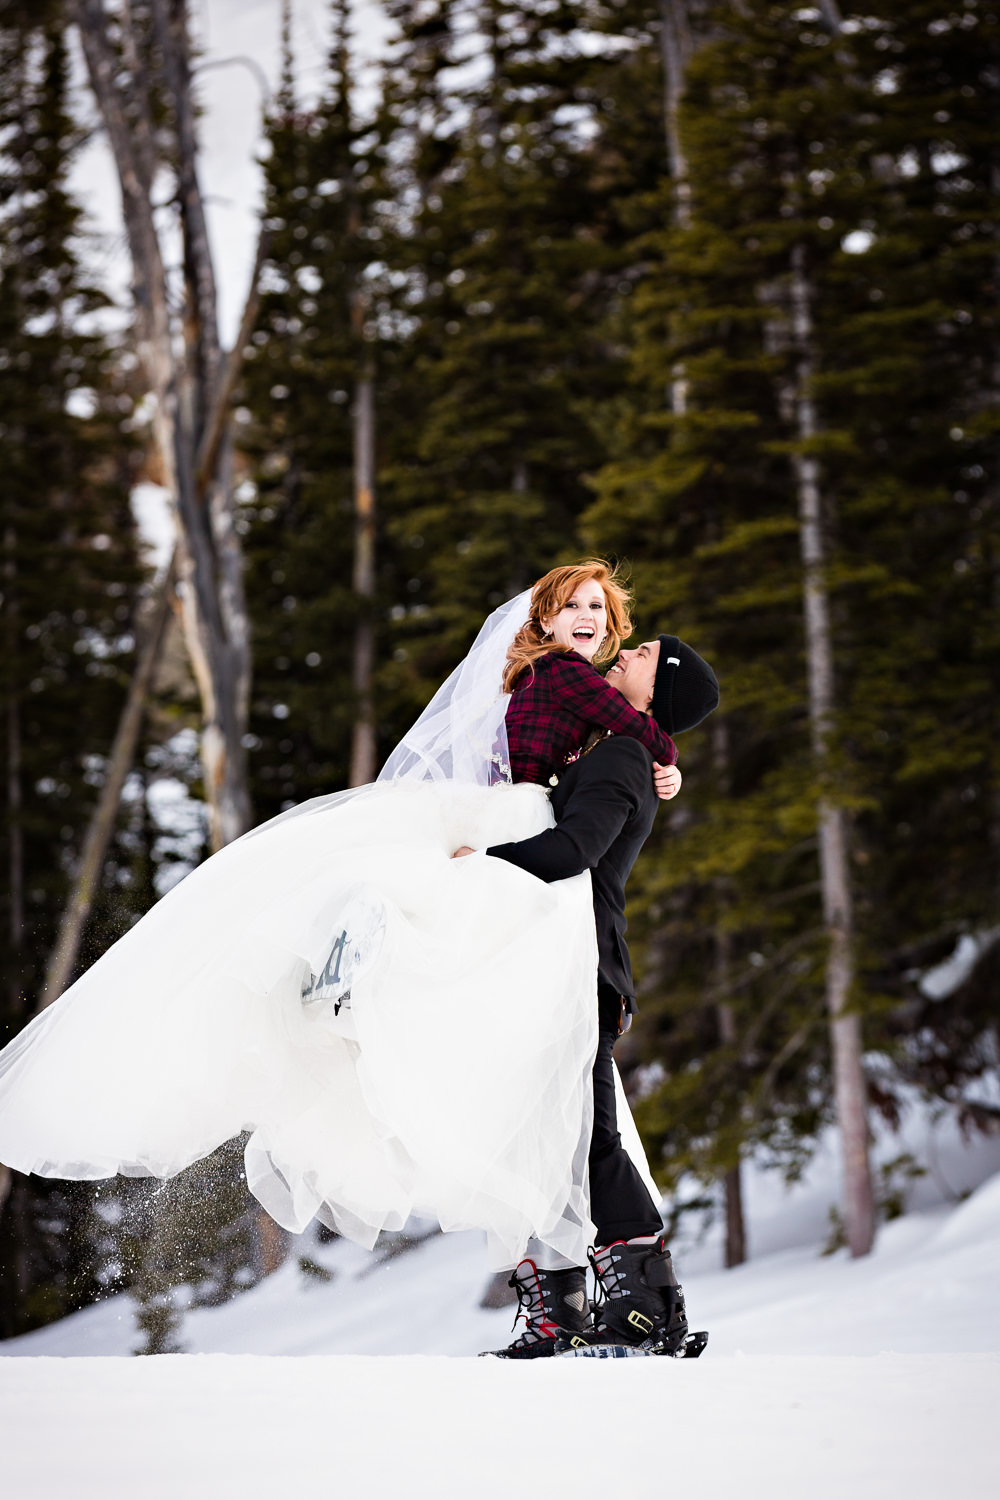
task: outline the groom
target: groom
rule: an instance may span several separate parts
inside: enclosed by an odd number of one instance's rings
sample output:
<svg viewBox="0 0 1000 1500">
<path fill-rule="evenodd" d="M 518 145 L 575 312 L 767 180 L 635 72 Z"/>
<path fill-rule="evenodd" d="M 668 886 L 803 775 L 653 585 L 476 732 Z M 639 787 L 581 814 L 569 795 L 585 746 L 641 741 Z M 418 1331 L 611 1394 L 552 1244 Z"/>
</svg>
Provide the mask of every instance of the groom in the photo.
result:
<svg viewBox="0 0 1000 1500">
<path fill-rule="evenodd" d="M 625 882 L 654 822 L 659 793 L 670 790 L 668 770 L 654 772 L 649 752 L 636 739 L 616 735 L 602 740 L 563 771 L 550 796 L 557 826 L 532 838 L 489 848 L 486 855 L 507 860 L 547 883 L 591 870 L 598 948 L 599 1043 L 594 1068 L 594 1124 L 589 1160 L 591 1211 L 596 1228 L 593 1266 L 604 1296 L 595 1328 L 587 1315 L 585 1270 L 581 1267 L 541 1268 L 532 1260 L 521 1261 L 512 1278 L 528 1320 L 524 1333 L 501 1355 L 513 1358 L 532 1358 L 585 1346 L 629 1347 L 641 1352 L 700 1355 L 706 1336 L 688 1333 L 683 1297 L 672 1266 L 659 1212 L 636 1166 L 622 1144 L 618 1130 L 612 1049 L 637 1008 L 625 930 Z M 623 650 L 607 677 L 636 709 L 651 714 L 669 735 L 698 725 L 719 703 L 718 683 L 710 666 L 675 636 L 663 635 L 632 650 Z"/>
</svg>

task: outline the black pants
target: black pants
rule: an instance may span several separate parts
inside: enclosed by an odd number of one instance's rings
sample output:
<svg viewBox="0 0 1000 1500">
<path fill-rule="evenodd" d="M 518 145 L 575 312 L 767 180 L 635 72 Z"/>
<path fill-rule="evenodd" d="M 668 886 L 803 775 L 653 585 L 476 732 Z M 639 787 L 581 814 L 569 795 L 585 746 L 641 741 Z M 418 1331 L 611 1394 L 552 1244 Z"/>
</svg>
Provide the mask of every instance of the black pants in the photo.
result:
<svg viewBox="0 0 1000 1500">
<path fill-rule="evenodd" d="M 608 986 L 600 983 L 598 992 L 599 1010 L 599 1041 L 593 1074 L 594 1102 L 594 1122 L 589 1161 L 591 1212 L 596 1228 L 595 1243 L 600 1246 L 642 1235 L 657 1234 L 663 1229 L 661 1217 L 636 1167 L 621 1142 L 617 1121 L 612 1050 L 621 1028 L 622 999 Z"/>
</svg>

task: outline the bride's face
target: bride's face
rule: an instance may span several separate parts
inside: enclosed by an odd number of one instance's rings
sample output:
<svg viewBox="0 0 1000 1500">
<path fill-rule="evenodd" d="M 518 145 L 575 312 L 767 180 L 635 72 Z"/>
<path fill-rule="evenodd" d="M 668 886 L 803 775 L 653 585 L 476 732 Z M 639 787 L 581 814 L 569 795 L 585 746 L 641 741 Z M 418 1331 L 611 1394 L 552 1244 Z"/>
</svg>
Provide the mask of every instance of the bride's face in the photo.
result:
<svg viewBox="0 0 1000 1500">
<path fill-rule="evenodd" d="M 607 632 L 606 600 L 602 586 L 593 579 L 578 588 L 555 615 L 541 618 L 542 628 L 547 634 L 551 634 L 557 643 L 570 648 L 589 661 L 594 658 Z"/>
</svg>

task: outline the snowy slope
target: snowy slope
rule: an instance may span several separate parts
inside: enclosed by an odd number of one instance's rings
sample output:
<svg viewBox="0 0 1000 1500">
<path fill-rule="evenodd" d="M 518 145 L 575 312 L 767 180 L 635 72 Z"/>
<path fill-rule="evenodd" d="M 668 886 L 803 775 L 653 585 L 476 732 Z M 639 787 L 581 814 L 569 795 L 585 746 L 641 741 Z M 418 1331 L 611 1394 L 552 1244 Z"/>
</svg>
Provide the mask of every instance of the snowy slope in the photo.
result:
<svg viewBox="0 0 1000 1500">
<path fill-rule="evenodd" d="M 927 1137 L 927 1121 L 915 1114 L 909 1139 L 893 1137 L 892 1151 L 907 1147 L 935 1169 L 913 1186 L 913 1210 L 882 1228 L 873 1255 L 855 1263 L 843 1252 L 822 1258 L 830 1205 L 837 1200 L 837 1158 L 834 1140 L 826 1140 L 803 1181 L 790 1191 L 774 1173 L 748 1172 L 745 1187 L 752 1259 L 737 1270 L 722 1271 L 718 1224 L 700 1244 L 677 1242 L 674 1255 L 684 1283 L 692 1326 L 711 1330 L 710 1353 L 853 1354 L 1000 1351 L 1000 1139 L 965 1143 L 946 1122 Z M 513 1310 L 486 1311 L 479 1306 L 488 1278 L 483 1240 L 475 1233 L 432 1236 L 414 1249 L 388 1260 L 341 1240 L 322 1247 L 304 1235 L 278 1273 L 226 1305 L 185 1314 L 182 1343 L 189 1353 L 250 1354 L 467 1355 L 508 1342 Z M 137 1345 L 131 1301 L 122 1295 L 21 1338 L 0 1343 L 0 1355 L 129 1355 Z M 326 1283 L 299 1270 L 301 1255 L 321 1264 L 333 1275 Z"/>
<path fill-rule="evenodd" d="M 861 1261 L 818 1255 L 835 1189 L 835 1155 L 824 1150 L 803 1183 L 789 1194 L 772 1174 L 752 1174 L 746 1186 L 757 1258 L 733 1272 L 720 1270 L 717 1231 L 678 1252 L 694 1325 L 711 1329 L 710 1349 L 700 1362 L 555 1360 L 525 1365 L 457 1357 L 508 1341 L 512 1310 L 484 1311 L 478 1306 L 487 1277 L 484 1248 L 477 1234 L 432 1237 L 388 1261 L 341 1241 L 325 1246 L 300 1241 L 282 1270 L 226 1306 L 187 1313 L 182 1337 L 191 1354 L 141 1360 L 91 1357 L 128 1354 L 136 1344 L 131 1305 L 120 1297 L 1 1347 L 0 1404 L 4 1500 L 266 1500 L 307 1491 L 355 1497 L 594 1497 L 631 1491 L 712 1500 L 939 1500 L 942 1494 L 993 1500 L 998 1491 L 1000 1379 L 1000 1141 L 967 1148 L 956 1136 L 935 1141 L 936 1175 L 917 1183 L 916 1209 L 882 1229 L 874 1255 Z M 301 1253 L 321 1262 L 333 1277 L 325 1282 L 299 1269 Z M 958 1205 L 954 1195 L 980 1184 Z"/>
<path fill-rule="evenodd" d="M 912 1213 L 883 1228 L 874 1256 L 854 1263 L 843 1253 L 820 1259 L 815 1246 L 788 1249 L 731 1271 L 683 1271 L 692 1324 L 711 1329 L 711 1355 L 762 1352 L 786 1354 L 836 1354 L 1000 1352 L 1000 1179 L 997 1175 L 957 1209 Z M 186 1350 L 196 1354 L 469 1354 L 508 1342 L 513 1310 L 486 1311 L 477 1307 L 486 1282 L 484 1247 L 477 1233 L 437 1236 L 382 1266 L 372 1266 L 373 1257 L 342 1241 L 308 1252 L 334 1274 L 326 1284 L 302 1273 L 295 1258 L 259 1286 L 224 1306 L 187 1313 L 182 1336 Z M 122 1296 L 0 1347 L 5 1355 L 128 1355 L 137 1344 L 130 1302 Z"/>
</svg>

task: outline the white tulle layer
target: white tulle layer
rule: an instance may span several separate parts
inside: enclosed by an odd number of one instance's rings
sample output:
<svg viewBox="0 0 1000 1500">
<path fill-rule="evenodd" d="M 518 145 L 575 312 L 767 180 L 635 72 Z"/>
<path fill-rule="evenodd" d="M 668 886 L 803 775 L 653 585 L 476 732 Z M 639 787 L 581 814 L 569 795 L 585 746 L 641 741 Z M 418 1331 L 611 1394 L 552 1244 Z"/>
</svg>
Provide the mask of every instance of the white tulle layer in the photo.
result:
<svg viewBox="0 0 1000 1500">
<path fill-rule="evenodd" d="M 253 1132 L 246 1151 L 248 1185 L 276 1220 L 299 1231 L 315 1216 L 369 1246 L 382 1228 L 399 1228 L 413 1212 L 436 1217 L 445 1229 L 486 1228 L 494 1266 L 513 1265 L 532 1236 L 580 1264 L 590 1235 L 585 1162 L 592 1121 L 591 1065 L 596 1045 L 596 948 L 589 875 L 547 887 L 507 863 L 483 857 L 451 860 L 452 850 L 531 836 L 552 822 L 543 789 L 394 783 L 318 800 L 274 820 L 206 861 L 163 899 L 59 1000 L 0 1054 L 0 1160 L 22 1171 L 79 1179 L 143 1173 L 169 1177 L 244 1129 Z M 332 940 L 359 909 L 378 912 L 382 933 L 339 1016 L 332 1001 L 303 1004 L 302 991 L 330 960 Z"/>
</svg>

